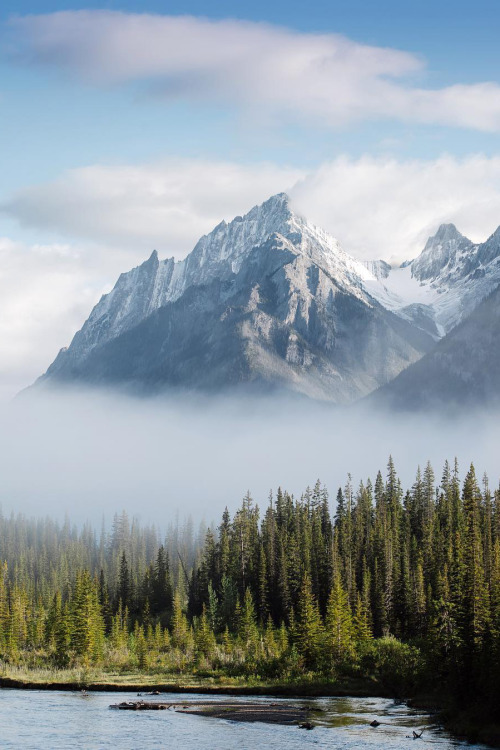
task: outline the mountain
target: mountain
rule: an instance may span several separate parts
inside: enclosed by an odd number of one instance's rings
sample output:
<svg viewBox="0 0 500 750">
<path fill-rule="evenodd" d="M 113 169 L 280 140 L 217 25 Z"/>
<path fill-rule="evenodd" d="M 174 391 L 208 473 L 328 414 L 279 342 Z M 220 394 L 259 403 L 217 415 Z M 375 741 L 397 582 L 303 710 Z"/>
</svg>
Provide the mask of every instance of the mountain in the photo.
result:
<svg viewBox="0 0 500 750">
<path fill-rule="evenodd" d="M 381 260 L 369 261 L 363 261 L 363 265 L 367 268 L 375 279 L 379 281 L 388 278 L 391 272 L 391 266 L 386 261 Z"/>
<path fill-rule="evenodd" d="M 396 315 L 373 297 L 368 286 L 380 284 L 387 270 L 381 261 L 369 267 L 345 253 L 334 238 L 292 212 L 287 195 L 279 194 L 229 223 L 221 222 L 211 233 L 201 238 L 191 253 L 182 261 L 159 260 L 156 252 L 140 266 L 120 276 L 113 290 L 102 298 L 68 348 L 62 350 L 39 382 L 101 384 L 130 387 L 148 393 L 171 387 L 220 391 L 233 387 L 280 388 L 339 403 L 351 402 L 389 381 L 433 346 L 433 336 L 406 316 Z"/>
<path fill-rule="evenodd" d="M 365 289 L 388 309 L 416 324 L 438 339 L 450 331 L 470 314 L 500 283 L 500 228 L 484 243 L 475 244 L 460 233 L 453 224 L 442 224 L 434 236 L 429 238 L 421 254 L 411 262 L 389 272 L 388 277 L 365 281 Z"/>
<path fill-rule="evenodd" d="M 500 404 L 500 300 L 500 285 L 475 309 L 469 317 L 440 341 L 434 349 L 369 398 L 372 403 L 399 410 L 414 410 L 447 409 L 454 410 L 474 406 L 491 406 Z"/>
</svg>

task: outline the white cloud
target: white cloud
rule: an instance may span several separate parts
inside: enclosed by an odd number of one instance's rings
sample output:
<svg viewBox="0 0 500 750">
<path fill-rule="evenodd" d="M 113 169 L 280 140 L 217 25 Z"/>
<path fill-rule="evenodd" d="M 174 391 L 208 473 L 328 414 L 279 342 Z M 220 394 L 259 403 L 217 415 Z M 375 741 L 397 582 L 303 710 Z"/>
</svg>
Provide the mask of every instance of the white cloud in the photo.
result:
<svg viewBox="0 0 500 750">
<path fill-rule="evenodd" d="M 106 86 L 145 81 L 157 93 L 168 99 L 181 97 L 206 102 L 224 102 L 230 105 L 264 110 L 307 120 L 322 126 L 335 127 L 366 118 L 394 118 L 400 121 L 449 125 L 492 131 L 500 130 L 500 86 L 494 82 L 455 85 L 435 90 L 419 87 L 415 78 L 425 73 L 424 62 L 416 56 L 402 51 L 360 44 L 340 35 L 302 33 L 265 24 L 233 20 L 215 21 L 201 18 L 130 14 L 110 11 L 69 11 L 13 19 L 10 23 L 11 37 L 9 47 L 14 58 L 38 65 L 51 65 L 70 72 L 90 84 Z"/>
<path fill-rule="evenodd" d="M 156 247 L 161 254 L 182 257 L 190 251 L 199 237 L 209 231 L 224 218 L 230 220 L 271 195 L 290 187 L 303 174 L 300 170 L 263 163 L 247 166 L 224 162 L 176 159 L 155 165 L 107 167 L 93 166 L 69 171 L 53 182 L 24 189 L 0 207 L 24 226 L 53 231 L 66 236 L 88 239 L 101 243 L 106 242 L 129 248 L 137 254 L 150 252 Z"/>
<path fill-rule="evenodd" d="M 68 344 L 72 336 L 85 320 L 91 307 L 108 285 L 104 278 L 103 268 L 95 268 L 90 258 L 68 245 L 27 245 L 0 237 L 0 339 L 2 343 L 0 355 L 0 400 L 14 396 L 19 389 L 28 385 L 47 368 L 61 346 Z"/>
<path fill-rule="evenodd" d="M 399 161 L 389 158 L 375 158 L 367 156 L 356 160 L 342 157 L 322 165 L 299 181 L 291 191 L 296 207 L 310 220 L 322 226 L 336 236 L 350 253 L 365 259 L 380 258 L 395 262 L 413 258 L 421 251 L 426 240 L 441 223 L 454 222 L 459 230 L 475 242 L 484 241 L 500 224 L 500 157 L 490 158 L 479 155 L 462 159 L 446 156 L 433 160 L 417 160 Z"/>
<path fill-rule="evenodd" d="M 447 156 L 431 161 L 417 160 L 401 161 L 366 156 L 359 159 L 340 157 L 309 172 L 265 163 L 249 165 L 180 159 L 153 165 L 111 167 L 97 166 L 71 170 L 53 182 L 23 189 L 0 207 L 24 226 L 57 233 L 67 240 L 84 240 L 108 246 L 101 259 L 92 262 L 110 270 L 124 270 L 143 259 L 156 247 L 161 256 L 185 257 L 201 235 L 210 231 L 224 218 L 229 220 L 279 191 L 289 191 L 296 210 L 337 237 L 348 252 L 362 258 L 408 259 L 419 253 L 428 236 L 443 222 L 453 222 L 473 240 L 481 241 L 500 224 L 500 157 L 472 156 L 462 160 Z"/>
</svg>

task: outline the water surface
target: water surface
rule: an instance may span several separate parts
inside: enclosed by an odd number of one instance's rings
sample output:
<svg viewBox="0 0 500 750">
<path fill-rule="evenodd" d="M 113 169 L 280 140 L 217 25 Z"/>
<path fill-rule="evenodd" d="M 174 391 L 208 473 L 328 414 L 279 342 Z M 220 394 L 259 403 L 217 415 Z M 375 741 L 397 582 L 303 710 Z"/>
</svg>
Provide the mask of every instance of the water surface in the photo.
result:
<svg viewBox="0 0 500 750">
<path fill-rule="evenodd" d="M 386 750 L 410 747 L 414 750 L 432 746 L 444 750 L 457 747 L 480 748 L 484 747 L 458 742 L 432 724 L 430 716 L 388 699 L 372 698 L 340 698 L 298 699 L 296 703 L 322 709 L 313 719 L 319 724 L 312 732 L 293 726 L 283 726 L 260 723 L 244 723 L 177 713 L 173 711 L 115 711 L 109 709 L 110 704 L 137 699 L 137 693 L 90 693 L 87 697 L 78 692 L 0 690 L 0 749 L 7 750 L 13 748 L 27 750 L 69 750 L 73 748 L 88 750 L 148 750 L 154 748 L 185 750 L 277 750 L 300 750 L 328 748 L 337 750 Z M 174 703 L 194 701 L 228 700 L 226 696 L 164 694 L 146 699 Z M 422 739 L 412 740 L 412 730 L 425 728 Z M 375 729 L 369 725 L 375 718 L 382 724 Z M 274 698 L 290 704 L 294 700 Z M 251 698 L 252 702 L 269 699 Z"/>
</svg>

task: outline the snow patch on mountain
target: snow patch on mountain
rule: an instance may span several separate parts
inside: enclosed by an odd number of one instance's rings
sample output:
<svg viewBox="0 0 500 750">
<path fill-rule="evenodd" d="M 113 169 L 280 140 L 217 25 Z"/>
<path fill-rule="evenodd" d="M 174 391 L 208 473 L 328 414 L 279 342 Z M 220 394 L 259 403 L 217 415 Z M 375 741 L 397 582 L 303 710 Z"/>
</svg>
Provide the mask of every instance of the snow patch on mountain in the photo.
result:
<svg viewBox="0 0 500 750">
<path fill-rule="evenodd" d="M 442 224 L 434 236 L 429 238 L 421 254 L 411 262 L 390 271 L 387 277 L 364 281 L 365 289 L 386 308 L 403 317 L 408 317 L 408 308 L 415 310 L 415 305 L 427 308 L 427 315 L 434 320 L 438 337 L 442 336 L 467 317 L 500 283 L 500 228 L 485 243 L 475 244 L 461 234 L 453 224 Z"/>
</svg>

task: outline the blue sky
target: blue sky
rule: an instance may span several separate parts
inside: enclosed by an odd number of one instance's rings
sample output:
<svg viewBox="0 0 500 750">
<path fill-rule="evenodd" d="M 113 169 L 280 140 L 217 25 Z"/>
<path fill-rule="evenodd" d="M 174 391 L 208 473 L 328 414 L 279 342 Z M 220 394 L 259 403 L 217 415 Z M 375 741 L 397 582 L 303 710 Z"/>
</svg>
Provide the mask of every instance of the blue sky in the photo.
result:
<svg viewBox="0 0 500 750">
<path fill-rule="evenodd" d="M 473 3 L 468 0 L 425 0 L 403 3 L 398 0 L 381 0 L 374 2 L 367 0 L 327 0 L 305 3 L 300 0 L 266 2 L 261 0 L 255 0 L 251 3 L 235 3 L 231 0 L 206 2 L 106 2 L 54 3 L 20 0 L 4 0 L 0 9 L 0 17 L 6 19 L 13 15 L 51 13 L 57 10 L 80 9 L 103 9 L 178 15 L 188 14 L 218 18 L 234 17 L 283 25 L 306 31 L 335 31 L 367 43 L 400 47 L 428 55 L 444 66 L 450 61 L 467 75 L 474 75 L 487 67 L 498 65 L 498 57 L 495 53 L 495 45 L 498 35 L 498 3 L 494 0 L 478 0 Z"/>
<path fill-rule="evenodd" d="M 139 262 L 156 246 L 161 255 L 185 256 L 200 234 L 281 190 L 289 190 L 296 208 L 337 236 L 346 249 L 361 258 L 383 257 L 393 262 L 414 256 L 441 221 L 453 221 L 473 239 L 482 240 L 500 224 L 500 57 L 497 52 L 500 9 L 497 2 L 360 0 L 345 2 L 187 2 L 55 3 L 3 0 L 0 12 L 0 334 L 8 347 L 2 364 L 14 383 L 35 376 L 81 324 L 92 305 L 121 272 Z"/>
<path fill-rule="evenodd" d="M 392 139 L 391 152 L 402 156 L 435 157 L 445 150 L 461 156 L 471 152 L 497 153 L 500 134 L 437 126 L 417 127 L 392 121 L 355 123 L 347 129 L 315 129 L 314 135 L 289 123 L 278 132 L 245 133 L 229 107 L 227 112 L 219 107 L 193 107 L 187 102 L 162 106 L 156 101 L 142 99 L 139 91 L 129 88 L 112 91 L 74 85 L 74 81 L 52 70 L 24 67 L 4 61 L 0 68 L 0 89 L 6 114 L 2 126 L 3 149 L 0 188 L 3 194 L 28 182 L 49 179 L 63 169 L 97 161 L 148 160 L 166 152 L 197 157 L 200 153 L 242 159 L 268 159 L 312 165 L 342 152 L 354 155 L 387 151 L 387 140 Z M 339 33 L 361 43 L 406 50 L 426 61 L 424 84 L 432 88 L 451 84 L 500 80 L 500 56 L 496 53 L 500 15 L 499 4 L 488 0 L 403 3 L 392 0 L 352 0 L 348 2 L 258 2 L 238 4 L 236 15 L 234 2 L 189 2 L 53 3 L 5 0 L 0 12 L 4 27 L 11 17 L 73 9 L 103 9 L 166 14 L 187 14 L 220 19 L 233 17 L 276 24 L 301 31 Z"/>
</svg>

